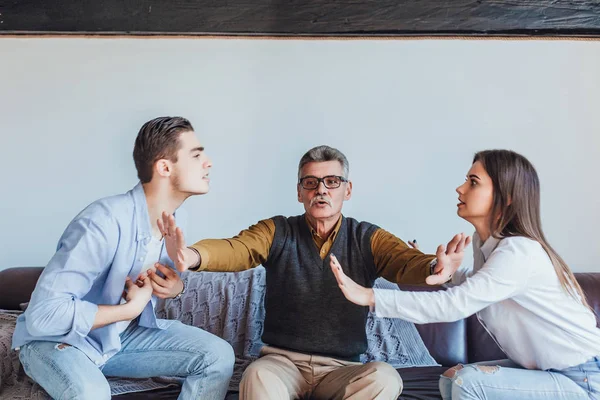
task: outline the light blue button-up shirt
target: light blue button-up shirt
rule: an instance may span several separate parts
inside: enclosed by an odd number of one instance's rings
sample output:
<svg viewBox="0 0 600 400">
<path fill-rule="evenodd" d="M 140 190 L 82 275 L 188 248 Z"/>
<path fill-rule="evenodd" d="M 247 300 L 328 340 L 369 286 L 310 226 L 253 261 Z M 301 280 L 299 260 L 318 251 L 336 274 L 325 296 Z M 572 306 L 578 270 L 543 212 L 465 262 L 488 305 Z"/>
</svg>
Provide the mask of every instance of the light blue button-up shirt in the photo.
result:
<svg viewBox="0 0 600 400">
<path fill-rule="evenodd" d="M 56 252 L 40 276 L 26 312 L 19 317 L 13 337 L 12 347 L 16 348 L 32 341 L 49 341 L 69 344 L 81 350 L 98 365 L 102 365 L 122 348 L 116 323 L 92 330 L 91 331 L 99 305 L 119 305 L 127 275 L 134 281 L 142 270 L 152 233 L 143 185 L 139 184 L 127 193 L 101 199 L 91 204 L 72 220 L 59 240 Z M 173 321 L 157 319 L 154 310 L 157 299 L 153 296 L 139 317 L 139 326 L 165 330 Z M 160 255 L 160 262 L 173 268 L 173 264 L 163 246 Z"/>
</svg>

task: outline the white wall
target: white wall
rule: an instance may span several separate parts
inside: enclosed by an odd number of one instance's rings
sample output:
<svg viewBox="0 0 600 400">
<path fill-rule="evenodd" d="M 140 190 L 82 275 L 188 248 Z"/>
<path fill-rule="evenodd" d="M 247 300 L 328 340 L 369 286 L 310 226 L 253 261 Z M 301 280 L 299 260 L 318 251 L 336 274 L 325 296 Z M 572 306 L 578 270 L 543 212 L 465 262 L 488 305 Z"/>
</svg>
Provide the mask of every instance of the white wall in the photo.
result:
<svg viewBox="0 0 600 400">
<path fill-rule="evenodd" d="M 346 215 L 378 224 L 407 240 L 415 238 L 429 251 L 458 231 L 471 232 L 470 226 L 455 215 L 456 188 L 463 180 L 475 151 L 488 148 L 510 148 L 525 154 L 537 167 L 542 184 L 542 216 L 547 237 L 576 271 L 600 271 L 599 189 L 600 155 L 600 42 L 562 41 L 479 41 L 423 40 L 342 41 L 167 39 L 4 38 L 0 40 L 0 128 L 3 171 L 1 196 L 0 268 L 21 265 L 45 265 L 67 223 L 81 209 L 96 198 L 126 191 L 137 182 L 131 153 L 136 132 L 145 121 L 160 115 L 182 115 L 192 120 L 214 162 L 211 193 L 186 202 L 190 221 L 189 241 L 210 237 L 230 236 L 258 220 L 278 214 L 294 215 L 303 212 L 295 194 L 296 168 L 300 156 L 313 145 L 330 144 L 344 151 L 350 160 L 355 193 L 344 209 Z"/>
</svg>

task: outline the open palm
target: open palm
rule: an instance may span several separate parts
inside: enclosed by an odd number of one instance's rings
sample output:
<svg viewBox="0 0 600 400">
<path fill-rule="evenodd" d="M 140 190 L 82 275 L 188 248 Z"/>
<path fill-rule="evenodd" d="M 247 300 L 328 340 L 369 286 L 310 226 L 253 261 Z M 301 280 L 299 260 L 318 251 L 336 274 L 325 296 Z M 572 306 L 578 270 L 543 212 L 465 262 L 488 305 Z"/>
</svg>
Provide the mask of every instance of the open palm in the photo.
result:
<svg viewBox="0 0 600 400">
<path fill-rule="evenodd" d="M 460 266 L 464 257 L 464 250 L 471 242 L 471 237 L 461 233 L 454 236 L 450 242 L 445 246 L 442 245 L 438 246 L 436 253 L 437 263 L 432 274 L 426 278 L 426 283 L 430 285 L 440 285 L 448 282 L 456 271 Z"/>
<path fill-rule="evenodd" d="M 175 219 L 173 215 L 162 212 L 162 220 L 158 218 L 157 223 L 165 241 L 165 247 L 169 256 L 174 263 L 175 266 L 178 271 L 183 272 L 187 270 L 193 262 L 190 256 L 190 252 L 187 248 L 184 236 L 182 230 L 176 226 Z"/>
<path fill-rule="evenodd" d="M 363 306 L 374 306 L 374 294 L 373 289 L 366 288 L 356 283 L 344 273 L 342 268 L 337 259 L 332 253 L 330 256 L 330 266 L 340 288 L 347 299 L 355 304 Z"/>
</svg>

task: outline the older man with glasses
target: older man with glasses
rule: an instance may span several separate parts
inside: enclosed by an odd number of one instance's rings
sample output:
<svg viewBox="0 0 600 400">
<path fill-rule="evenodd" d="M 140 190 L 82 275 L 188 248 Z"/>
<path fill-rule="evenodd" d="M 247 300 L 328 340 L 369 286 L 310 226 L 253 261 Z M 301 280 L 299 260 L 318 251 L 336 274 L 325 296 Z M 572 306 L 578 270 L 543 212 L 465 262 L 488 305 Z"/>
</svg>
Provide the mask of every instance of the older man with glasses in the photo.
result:
<svg viewBox="0 0 600 400">
<path fill-rule="evenodd" d="M 240 387 L 240 398 L 261 400 L 306 398 L 323 399 L 396 399 L 402 391 L 402 380 L 394 368 L 383 362 L 359 363 L 359 356 L 367 350 L 365 325 L 369 310 L 346 301 L 329 266 L 329 255 L 335 254 L 347 275 L 363 286 L 372 287 L 377 277 L 383 277 L 390 281 L 408 284 L 443 284 L 462 262 L 466 238 L 461 234 L 454 237 L 445 248 L 441 245 L 436 255 L 426 255 L 411 247 L 397 237 L 373 224 L 342 216 L 343 202 L 351 198 L 353 184 L 348 180 L 349 164 L 343 153 L 328 146 L 319 146 L 310 150 L 301 158 L 298 169 L 297 199 L 304 205 L 305 214 L 292 217 L 278 216 L 260 221 L 233 238 L 201 240 L 188 248 L 172 216 L 164 214 L 161 228 L 166 238 L 167 251 L 179 270 L 210 271 L 242 271 L 262 264 L 266 270 L 265 324 L 262 339 L 267 344 L 261 351 L 261 357 L 246 369 Z"/>
</svg>

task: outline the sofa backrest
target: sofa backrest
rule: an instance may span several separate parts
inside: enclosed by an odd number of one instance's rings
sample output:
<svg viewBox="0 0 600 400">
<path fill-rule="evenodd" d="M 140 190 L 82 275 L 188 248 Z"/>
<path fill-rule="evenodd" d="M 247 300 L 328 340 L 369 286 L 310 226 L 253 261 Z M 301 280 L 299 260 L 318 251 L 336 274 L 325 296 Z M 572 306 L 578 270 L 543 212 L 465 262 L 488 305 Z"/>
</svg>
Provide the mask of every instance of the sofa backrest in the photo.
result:
<svg viewBox="0 0 600 400">
<path fill-rule="evenodd" d="M 19 304 L 28 302 L 40 275 L 44 267 L 17 267 L 7 269 L 0 271 L 0 309 L 11 310 L 19 310 Z"/>
<path fill-rule="evenodd" d="M 431 356 L 439 363 L 444 366 L 453 366 L 459 363 L 468 363 L 467 332 L 467 321 L 463 319 L 455 322 L 447 323 L 415 324 L 419 333 L 429 351 Z M 399 289 L 406 291 L 436 291 L 441 289 L 438 286 L 416 285 L 404 285 L 400 284 Z"/>
<path fill-rule="evenodd" d="M 478 319 L 476 315 L 472 315 L 466 319 L 467 335 L 467 346 L 468 362 L 471 363 L 483 361 L 501 360 L 508 358 L 505 354 L 498 346 L 492 337 L 488 333 Z"/>
</svg>

